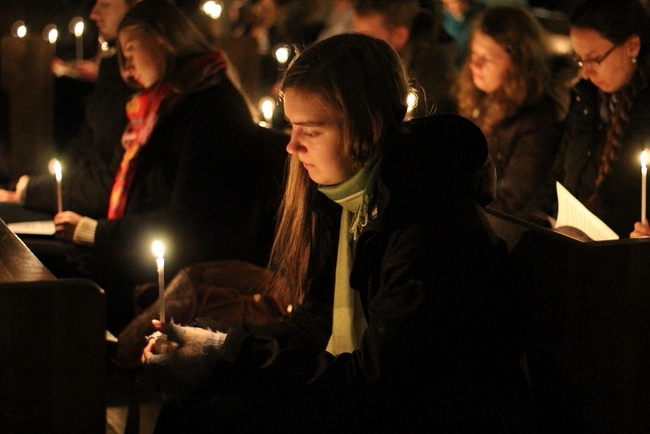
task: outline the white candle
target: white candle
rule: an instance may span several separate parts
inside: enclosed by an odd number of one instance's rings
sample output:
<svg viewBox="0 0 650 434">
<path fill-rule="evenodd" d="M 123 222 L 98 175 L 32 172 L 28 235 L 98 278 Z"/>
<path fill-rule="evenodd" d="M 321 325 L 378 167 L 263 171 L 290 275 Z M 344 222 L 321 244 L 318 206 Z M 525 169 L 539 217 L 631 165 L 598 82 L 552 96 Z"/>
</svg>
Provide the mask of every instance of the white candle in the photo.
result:
<svg viewBox="0 0 650 434">
<path fill-rule="evenodd" d="M 84 24 L 83 20 L 79 20 L 74 26 L 74 32 L 76 40 L 76 59 L 79 61 L 83 60 L 83 38 L 82 40 L 84 29 Z"/>
<path fill-rule="evenodd" d="M 62 180 L 62 170 L 61 165 L 58 160 L 55 160 L 53 165 L 54 173 L 55 171 L 56 185 L 57 212 L 59 213 L 63 211 L 62 202 L 62 188 L 61 184 Z"/>
<path fill-rule="evenodd" d="M 647 155 L 644 149 L 641 154 L 641 215 L 641 222 L 646 224 L 646 204 L 647 182 Z"/>
<path fill-rule="evenodd" d="M 158 276 L 159 295 L 160 309 L 160 321 L 164 323 L 165 321 L 165 308 L 164 289 L 165 285 L 164 280 L 164 251 L 165 253 L 164 245 L 159 241 L 157 240 L 152 243 L 152 253 L 156 256 L 156 260 Z"/>
</svg>

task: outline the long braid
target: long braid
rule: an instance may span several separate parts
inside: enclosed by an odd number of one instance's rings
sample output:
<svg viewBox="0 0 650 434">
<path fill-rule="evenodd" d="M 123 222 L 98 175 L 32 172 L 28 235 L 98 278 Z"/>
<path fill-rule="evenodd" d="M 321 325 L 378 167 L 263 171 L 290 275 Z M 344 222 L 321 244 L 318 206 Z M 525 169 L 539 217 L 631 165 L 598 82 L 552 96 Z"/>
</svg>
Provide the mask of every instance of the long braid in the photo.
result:
<svg viewBox="0 0 650 434">
<path fill-rule="evenodd" d="M 612 171 L 612 166 L 622 145 L 621 142 L 626 125 L 629 123 L 631 110 L 635 99 L 638 94 L 645 86 L 647 82 L 645 69 L 640 65 L 636 70 L 630 84 L 624 88 L 621 94 L 621 99 L 611 117 L 606 135 L 606 140 L 601 158 L 601 163 L 595 183 L 597 188 L 601 185 L 606 176 Z"/>
</svg>

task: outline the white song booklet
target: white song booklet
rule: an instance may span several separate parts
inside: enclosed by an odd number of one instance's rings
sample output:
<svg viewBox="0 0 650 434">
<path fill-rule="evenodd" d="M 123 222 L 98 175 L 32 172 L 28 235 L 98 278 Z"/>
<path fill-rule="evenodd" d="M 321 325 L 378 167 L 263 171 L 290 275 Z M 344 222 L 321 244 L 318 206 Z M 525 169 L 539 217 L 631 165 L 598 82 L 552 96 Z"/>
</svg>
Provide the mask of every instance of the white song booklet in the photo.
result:
<svg viewBox="0 0 650 434">
<path fill-rule="evenodd" d="M 54 235 L 55 231 L 55 226 L 53 220 L 49 220 L 45 221 L 34 221 L 24 222 L 10 223 L 6 226 L 16 234 L 44 235 Z"/>
<path fill-rule="evenodd" d="M 573 227 L 579 229 L 590 238 L 595 241 L 614 240 L 620 239 L 618 235 L 601 220 L 592 213 L 560 183 L 556 182 L 557 197 L 558 205 L 558 215 L 554 227 L 559 228 L 565 226 Z"/>
</svg>

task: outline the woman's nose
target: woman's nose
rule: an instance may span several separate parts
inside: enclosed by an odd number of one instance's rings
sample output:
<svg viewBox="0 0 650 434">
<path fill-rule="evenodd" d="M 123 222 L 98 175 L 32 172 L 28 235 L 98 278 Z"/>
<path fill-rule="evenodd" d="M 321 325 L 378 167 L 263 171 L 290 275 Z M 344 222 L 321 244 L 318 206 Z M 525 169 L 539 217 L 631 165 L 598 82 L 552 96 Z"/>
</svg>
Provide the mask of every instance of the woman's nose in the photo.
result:
<svg viewBox="0 0 650 434">
<path fill-rule="evenodd" d="M 286 151 L 290 154 L 293 154 L 298 152 L 302 147 L 303 146 L 299 144 L 298 140 L 295 139 L 293 135 L 292 135 L 289 142 L 286 147 Z"/>
</svg>

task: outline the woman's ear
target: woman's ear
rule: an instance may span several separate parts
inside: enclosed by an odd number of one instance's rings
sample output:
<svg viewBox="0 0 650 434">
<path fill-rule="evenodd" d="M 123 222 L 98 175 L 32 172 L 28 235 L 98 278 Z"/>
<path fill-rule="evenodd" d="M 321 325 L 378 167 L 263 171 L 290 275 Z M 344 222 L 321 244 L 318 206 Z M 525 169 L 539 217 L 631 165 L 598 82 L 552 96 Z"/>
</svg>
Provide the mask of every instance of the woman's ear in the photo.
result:
<svg viewBox="0 0 650 434">
<path fill-rule="evenodd" d="M 637 58 L 640 51 L 640 38 L 637 34 L 632 35 L 625 41 L 624 45 L 627 55 L 631 58 Z"/>
</svg>

